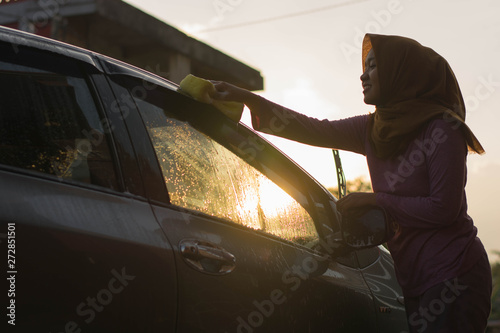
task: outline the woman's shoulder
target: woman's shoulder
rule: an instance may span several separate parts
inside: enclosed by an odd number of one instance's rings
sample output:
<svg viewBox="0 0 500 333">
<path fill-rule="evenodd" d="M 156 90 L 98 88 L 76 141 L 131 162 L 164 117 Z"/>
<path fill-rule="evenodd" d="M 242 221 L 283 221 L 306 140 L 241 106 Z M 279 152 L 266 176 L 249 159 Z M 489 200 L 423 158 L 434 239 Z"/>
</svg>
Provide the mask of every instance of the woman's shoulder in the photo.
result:
<svg viewBox="0 0 500 333">
<path fill-rule="evenodd" d="M 464 138 L 462 127 L 466 125 L 461 122 L 454 119 L 441 118 L 437 118 L 430 121 L 427 126 L 425 130 L 421 134 L 423 140 L 430 140 L 437 144 L 461 144 L 459 145 L 465 144 L 465 136 Z"/>
<path fill-rule="evenodd" d="M 429 121 L 425 131 L 427 137 L 429 135 L 433 136 L 440 134 L 461 135 L 461 127 L 465 125 L 460 121 L 454 118 L 440 117 Z"/>
</svg>

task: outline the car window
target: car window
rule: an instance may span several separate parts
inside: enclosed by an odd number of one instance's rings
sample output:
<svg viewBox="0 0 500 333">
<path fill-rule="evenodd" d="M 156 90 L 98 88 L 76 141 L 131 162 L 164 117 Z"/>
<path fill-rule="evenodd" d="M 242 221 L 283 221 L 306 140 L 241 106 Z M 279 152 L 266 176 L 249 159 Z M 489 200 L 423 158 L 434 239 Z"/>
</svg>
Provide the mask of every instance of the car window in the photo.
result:
<svg viewBox="0 0 500 333">
<path fill-rule="evenodd" d="M 25 169 L 55 176 L 62 180 L 72 180 L 117 189 L 117 184 L 106 132 L 107 126 L 100 116 L 94 99 L 84 76 L 79 68 L 78 63 L 68 58 L 29 48 L 17 48 L 16 51 L 0 43 L 0 51 L 2 55 L 0 62 L 0 92 L 1 96 L 0 115 L 0 164 Z"/>
<path fill-rule="evenodd" d="M 187 110 L 183 110 L 182 103 L 167 103 L 174 98 L 184 98 L 174 93 L 165 91 L 162 93 L 163 88 L 158 87 L 155 91 L 151 91 L 138 97 L 133 97 L 140 111 L 155 150 L 172 204 L 228 220 L 244 226 L 262 231 L 281 238 L 307 246 L 312 246 L 319 239 L 313 219 L 306 209 L 293 197 L 277 185 L 263 173 L 256 169 L 241 157 L 198 129 L 194 127 L 186 120 L 179 119 L 178 115 L 185 114 Z M 230 133 L 223 140 L 230 141 Z"/>
</svg>

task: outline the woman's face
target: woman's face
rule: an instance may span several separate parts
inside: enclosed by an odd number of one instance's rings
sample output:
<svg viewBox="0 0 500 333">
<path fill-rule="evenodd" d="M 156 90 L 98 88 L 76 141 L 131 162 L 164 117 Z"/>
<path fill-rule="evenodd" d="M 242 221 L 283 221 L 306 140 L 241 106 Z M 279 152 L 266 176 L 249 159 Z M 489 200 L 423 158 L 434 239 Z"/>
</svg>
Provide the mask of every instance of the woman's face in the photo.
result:
<svg viewBox="0 0 500 333">
<path fill-rule="evenodd" d="M 380 88 L 377 68 L 374 53 L 372 48 L 368 54 L 365 61 L 365 71 L 360 78 L 362 82 L 363 91 L 365 104 L 378 105 L 380 101 Z"/>
</svg>

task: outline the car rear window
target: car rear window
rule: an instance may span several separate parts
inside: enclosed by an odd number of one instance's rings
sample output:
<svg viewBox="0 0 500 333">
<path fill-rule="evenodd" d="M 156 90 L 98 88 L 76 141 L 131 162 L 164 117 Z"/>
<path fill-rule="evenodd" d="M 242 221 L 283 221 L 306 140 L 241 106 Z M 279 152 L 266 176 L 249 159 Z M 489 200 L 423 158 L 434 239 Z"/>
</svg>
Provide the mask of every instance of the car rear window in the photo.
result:
<svg viewBox="0 0 500 333">
<path fill-rule="evenodd" d="M 55 176 L 60 180 L 72 180 L 116 189 L 117 183 L 107 137 L 105 123 L 99 113 L 85 77 L 77 62 L 68 58 L 29 48 L 21 47 L 15 49 L 0 43 L 0 93 L 1 97 L 0 110 L 0 164 Z"/>
</svg>

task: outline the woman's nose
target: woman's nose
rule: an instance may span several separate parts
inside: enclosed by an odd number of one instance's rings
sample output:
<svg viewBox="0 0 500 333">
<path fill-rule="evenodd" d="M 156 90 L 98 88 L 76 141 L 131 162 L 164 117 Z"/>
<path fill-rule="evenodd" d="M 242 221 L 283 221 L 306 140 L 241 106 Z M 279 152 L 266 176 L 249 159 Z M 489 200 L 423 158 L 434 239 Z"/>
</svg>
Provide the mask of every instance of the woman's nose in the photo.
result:
<svg viewBox="0 0 500 333">
<path fill-rule="evenodd" d="M 368 78 L 367 71 L 365 71 L 365 72 L 361 74 L 360 79 L 362 81 L 366 80 Z"/>
</svg>

